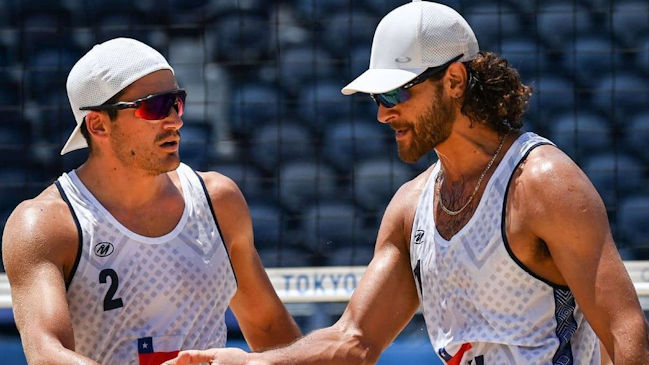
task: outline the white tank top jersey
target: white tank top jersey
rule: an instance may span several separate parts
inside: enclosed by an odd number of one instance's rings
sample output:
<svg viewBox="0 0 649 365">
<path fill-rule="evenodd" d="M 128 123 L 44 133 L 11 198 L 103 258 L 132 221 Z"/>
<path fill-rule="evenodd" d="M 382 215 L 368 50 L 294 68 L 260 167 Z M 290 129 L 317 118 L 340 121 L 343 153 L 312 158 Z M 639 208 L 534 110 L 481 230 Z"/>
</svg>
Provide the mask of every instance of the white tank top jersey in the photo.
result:
<svg viewBox="0 0 649 365">
<path fill-rule="evenodd" d="M 438 233 L 435 225 L 433 205 L 435 180 L 439 172 L 439 163 L 434 167 L 419 201 L 414 220 L 410 245 L 411 265 L 431 343 L 445 364 L 459 365 L 550 364 L 600 364 L 599 341 L 581 311 L 568 287 L 553 284 L 536 275 L 515 257 L 509 247 L 505 233 L 504 219 L 508 187 L 515 170 L 535 147 L 553 143 L 529 131 L 520 136 L 507 152 L 490 179 L 477 208 L 469 222 L 448 241 Z"/>
<path fill-rule="evenodd" d="M 76 264 L 67 287 L 67 299 L 73 327 L 76 351 L 105 365 L 118 364 L 158 364 L 175 354 L 179 350 L 221 347 L 225 345 L 227 332 L 224 318 L 226 310 L 237 286 L 234 272 L 203 181 L 198 174 L 185 164 L 180 164 L 177 172 L 180 179 L 185 206 L 180 220 L 172 231 L 160 237 L 146 237 L 132 232 L 115 219 L 96 199 L 80 180 L 74 171 L 62 175 L 55 183 L 61 195 L 71 209 L 79 234 L 80 244 Z"/>
</svg>

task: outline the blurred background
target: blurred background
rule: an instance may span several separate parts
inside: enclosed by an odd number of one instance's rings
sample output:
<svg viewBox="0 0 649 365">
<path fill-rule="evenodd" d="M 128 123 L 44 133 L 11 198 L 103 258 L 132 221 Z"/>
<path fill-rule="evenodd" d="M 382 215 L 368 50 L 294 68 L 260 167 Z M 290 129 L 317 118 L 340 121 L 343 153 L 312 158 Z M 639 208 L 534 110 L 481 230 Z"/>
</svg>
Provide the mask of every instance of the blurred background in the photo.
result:
<svg viewBox="0 0 649 365">
<path fill-rule="evenodd" d="M 87 153 L 84 149 L 61 157 L 58 153 L 75 125 L 65 91 L 65 80 L 72 65 L 96 43 L 120 36 L 139 39 L 163 53 L 175 69 L 180 85 L 188 91 L 181 146 L 181 159 L 197 170 L 215 170 L 235 179 L 247 199 L 253 220 L 257 248 L 266 267 L 366 265 L 372 256 L 374 240 L 383 211 L 394 191 L 437 159 L 433 153 L 411 166 L 398 160 L 391 130 L 376 121 L 376 105 L 365 95 L 343 96 L 339 90 L 368 67 L 373 30 L 387 12 L 408 1 L 394 0 L 0 0 L 0 228 L 19 201 L 33 197 L 63 173 L 83 163 Z M 604 200 L 616 242 L 624 260 L 649 259 L 649 9 L 649 0 L 442 0 L 465 17 L 476 33 L 481 48 L 505 55 L 535 92 L 523 127 L 553 140 L 586 172 Z M 340 305 L 332 304 L 301 312 L 299 307 L 291 308 L 305 331 L 330 323 L 340 314 Z M 412 356 L 434 357 L 420 319 L 416 317 L 403 335 L 419 347 L 403 350 Z M 1 313 L 1 343 L 19 349 L 10 309 Z M 389 364 L 390 356 L 405 361 L 397 347 L 385 355 L 380 364 Z M 231 316 L 231 339 L 241 338 Z M 21 363 L 18 357 L 9 363 Z"/>
</svg>

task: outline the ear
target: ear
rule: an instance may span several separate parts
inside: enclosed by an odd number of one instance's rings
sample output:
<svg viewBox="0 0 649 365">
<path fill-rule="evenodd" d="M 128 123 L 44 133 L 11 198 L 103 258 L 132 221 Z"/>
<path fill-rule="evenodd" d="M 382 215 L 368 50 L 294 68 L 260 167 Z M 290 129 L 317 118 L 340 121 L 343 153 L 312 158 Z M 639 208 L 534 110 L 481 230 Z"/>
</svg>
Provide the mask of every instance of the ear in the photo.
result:
<svg viewBox="0 0 649 365">
<path fill-rule="evenodd" d="M 467 83 L 468 75 L 466 68 L 461 62 L 456 62 L 451 64 L 447 70 L 447 82 L 444 86 L 447 88 L 447 92 L 450 97 L 455 99 L 459 99 L 463 97 L 465 92 Z"/>
<path fill-rule="evenodd" d="M 91 111 L 85 116 L 86 127 L 88 131 L 92 138 L 97 140 L 105 138 L 109 135 L 111 125 L 107 113 L 96 111 Z"/>
</svg>

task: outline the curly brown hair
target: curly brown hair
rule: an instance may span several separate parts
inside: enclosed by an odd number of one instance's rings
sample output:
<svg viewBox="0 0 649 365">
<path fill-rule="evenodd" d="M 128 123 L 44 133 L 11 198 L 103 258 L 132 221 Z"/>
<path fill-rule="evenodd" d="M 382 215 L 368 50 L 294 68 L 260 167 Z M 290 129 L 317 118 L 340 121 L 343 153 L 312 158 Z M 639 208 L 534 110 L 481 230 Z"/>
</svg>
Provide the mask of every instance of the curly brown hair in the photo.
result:
<svg viewBox="0 0 649 365">
<path fill-rule="evenodd" d="M 500 133 L 505 133 L 512 130 L 519 130 L 523 124 L 522 117 L 526 110 L 532 91 L 531 87 L 523 84 L 520 76 L 517 70 L 509 65 L 507 60 L 491 52 L 481 52 L 474 60 L 464 63 L 470 75 L 461 111 L 473 121 L 486 123 Z"/>
</svg>

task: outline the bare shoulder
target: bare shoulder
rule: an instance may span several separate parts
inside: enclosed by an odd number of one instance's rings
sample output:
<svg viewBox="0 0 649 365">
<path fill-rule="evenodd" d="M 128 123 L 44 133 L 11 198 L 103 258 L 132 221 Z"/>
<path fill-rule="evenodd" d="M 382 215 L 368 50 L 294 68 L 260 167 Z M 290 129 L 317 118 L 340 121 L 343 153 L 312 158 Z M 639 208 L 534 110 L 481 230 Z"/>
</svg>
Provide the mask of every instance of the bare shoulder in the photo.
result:
<svg viewBox="0 0 649 365">
<path fill-rule="evenodd" d="M 532 216 L 536 216 L 542 212 L 569 212 L 577 210 L 588 210 L 592 212 L 599 212 L 604 209 L 603 204 L 596 190 L 584 172 L 564 153 L 556 147 L 551 145 L 544 145 L 534 149 L 515 171 L 510 188 L 511 199 L 515 200 L 514 205 L 522 208 Z"/>
<path fill-rule="evenodd" d="M 8 273 L 15 267 L 20 268 L 21 263 L 30 263 L 46 260 L 58 263 L 62 269 L 68 266 L 69 257 L 73 262 L 78 246 L 78 231 L 73 217 L 67 204 L 60 195 L 55 186 L 51 185 L 35 198 L 24 201 L 17 206 L 10 216 L 5 226 L 2 241 L 3 260 Z"/>
<path fill-rule="evenodd" d="M 205 184 L 205 186 L 210 197 L 213 202 L 220 201 L 235 201 L 242 198 L 242 194 L 236 183 L 228 177 L 220 173 L 212 171 L 207 172 L 198 172 Z"/>
</svg>

